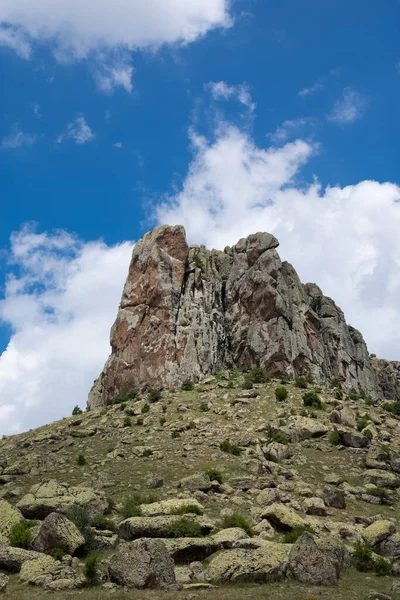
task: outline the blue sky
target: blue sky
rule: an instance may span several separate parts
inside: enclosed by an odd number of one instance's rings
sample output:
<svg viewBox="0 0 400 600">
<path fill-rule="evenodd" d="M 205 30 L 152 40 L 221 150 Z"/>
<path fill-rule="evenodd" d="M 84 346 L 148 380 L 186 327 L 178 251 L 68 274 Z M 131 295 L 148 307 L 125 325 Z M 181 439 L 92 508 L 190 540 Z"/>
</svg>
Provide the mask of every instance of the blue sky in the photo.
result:
<svg viewBox="0 0 400 600">
<path fill-rule="evenodd" d="M 293 262 L 303 279 L 316 281 L 342 306 L 352 323 L 364 331 L 370 350 L 395 358 L 399 340 L 392 333 L 397 319 L 399 187 L 398 163 L 400 140 L 400 52 L 398 42 L 399 2 L 292 0 L 189 0 L 185 3 L 157 0 L 144 4 L 136 0 L 122 0 L 112 19 L 107 18 L 110 0 L 99 0 L 97 21 L 92 18 L 93 0 L 83 0 L 72 15 L 74 3 L 39 0 L 35 16 L 28 0 L 6 0 L 0 10 L 0 67 L 1 73 L 0 164 L 1 217 L 0 222 L 0 388 L 6 397 L 0 419 L 5 431 L 16 430 L 28 424 L 19 414 L 35 412 L 34 424 L 69 414 L 70 405 L 83 404 L 91 382 L 108 354 L 108 331 L 114 318 L 133 242 L 156 223 L 179 220 L 186 226 L 190 241 L 222 247 L 257 228 L 275 232 L 281 241 L 281 256 Z M 92 343 L 100 349 L 86 366 L 75 356 L 87 329 L 80 329 L 72 285 L 77 269 L 89 284 L 88 294 L 108 300 L 96 309 L 102 324 Z M 56 408 L 42 409 L 50 382 L 57 380 L 60 370 L 64 371 L 66 391 Z M 70 348 L 54 370 L 50 359 L 68 332 Z M 58 344 L 43 352 L 42 335 Z M 93 279 L 92 259 L 104 274 Z M 61 315 L 57 307 L 64 302 L 67 306 Z M 97 257 L 84 262 L 92 250 Z"/>
</svg>

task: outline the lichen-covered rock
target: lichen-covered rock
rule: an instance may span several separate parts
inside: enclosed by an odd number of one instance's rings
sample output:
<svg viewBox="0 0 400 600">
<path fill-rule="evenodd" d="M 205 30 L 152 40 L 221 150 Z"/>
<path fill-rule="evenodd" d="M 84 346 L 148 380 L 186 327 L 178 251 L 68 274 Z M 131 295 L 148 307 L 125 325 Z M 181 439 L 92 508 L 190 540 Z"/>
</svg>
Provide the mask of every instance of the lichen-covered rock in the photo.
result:
<svg viewBox="0 0 400 600">
<path fill-rule="evenodd" d="M 345 387 L 360 387 L 374 396 L 393 394 L 397 384 L 392 376 L 393 386 L 385 383 L 389 379 L 382 368 L 372 364 L 364 341 L 360 333 L 346 324 L 342 311 L 313 284 L 302 285 L 293 267 L 280 259 L 276 250 L 279 242 L 269 233 L 254 234 L 221 252 L 187 244 L 184 227 L 161 226 L 146 234 L 135 246 L 117 317 L 111 331 L 112 353 L 89 395 L 88 404 L 92 408 L 109 404 L 117 394 L 135 387 L 173 387 L 188 378 L 197 381 L 216 371 L 238 366 L 266 368 L 272 375 L 289 378 L 310 371 L 316 380 L 340 379 Z"/>
<path fill-rule="evenodd" d="M 283 531 L 290 531 L 296 528 L 307 526 L 307 521 L 304 519 L 292 509 L 282 504 L 276 503 L 265 508 L 262 511 L 261 517 L 268 520 L 274 526 Z"/>
<path fill-rule="evenodd" d="M 69 487 L 59 484 L 55 480 L 51 480 L 33 485 L 29 492 L 17 503 L 17 507 L 26 519 L 43 519 L 53 512 L 66 514 L 71 507 L 75 505 L 80 506 L 86 509 L 90 516 L 93 516 L 104 513 L 108 505 L 107 500 L 103 492 L 83 487 Z"/>
<path fill-rule="evenodd" d="M 109 574 L 112 581 L 118 584 L 131 588 L 141 589 L 146 588 L 161 588 L 170 586 L 176 583 L 174 568 L 174 562 L 168 552 L 165 545 L 162 541 L 154 539 L 142 539 L 123 544 L 112 557 L 109 563 Z"/>
<path fill-rule="evenodd" d="M 203 506 L 195 499 L 191 497 L 183 499 L 179 498 L 174 498 L 150 504 L 145 504 L 141 505 L 141 511 L 143 516 L 149 517 L 167 515 L 172 515 L 176 511 L 180 509 L 189 505 L 197 507 L 200 511 L 203 511 Z"/>
<path fill-rule="evenodd" d="M 42 554 L 37 558 L 24 562 L 20 572 L 20 578 L 21 582 L 32 585 L 41 586 L 54 591 L 65 589 L 72 589 L 80 587 L 84 584 L 84 578 L 76 573 L 70 566 L 59 562 L 47 555 Z"/>
<path fill-rule="evenodd" d="M 2 593 L 6 591 L 7 586 L 9 582 L 9 578 L 6 574 L 2 573 L 0 573 L 0 593 Z"/>
<path fill-rule="evenodd" d="M 23 518 L 21 512 L 12 506 L 5 500 L 0 500 L 0 544 L 7 544 L 9 541 L 10 534 L 12 527 L 20 522 Z"/>
<path fill-rule="evenodd" d="M 292 453 L 288 445 L 276 442 L 272 442 L 263 448 L 263 453 L 266 459 L 273 462 L 279 463 L 290 457 Z"/>
<path fill-rule="evenodd" d="M 135 517 L 129 518 L 121 522 L 118 526 L 118 532 L 121 538 L 130 541 L 144 537 L 149 538 L 161 538 L 165 536 L 167 528 L 171 525 L 182 519 L 182 516 L 174 515 L 168 516 L 146 517 Z M 201 526 L 204 535 L 210 533 L 215 527 L 214 523 L 207 518 L 203 517 L 195 517 L 185 514 L 185 518 L 193 520 Z"/>
<path fill-rule="evenodd" d="M 365 472 L 363 477 L 365 483 L 371 483 L 379 487 L 386 488 L 396 488 L 400 487 L 400 477 L 394 474 L 387 471 L 376 469 L 370 469 Z"/>
<path fill-rule="evenodd" d="M 207 492 L 212 488 L 210 479 L 206 473 L 200 472 L 180 480 L 179 487 L 185 490 L 193 491 L 198 490 Z"/>
<path fill-rule="evenodd" d="M 343 445 L 348 447 L 355 448 L 363 448 L 368 446 L 369 442 L 369 438 L 361 433 L 357 432 L 350 428 L 343 426 L 337 426 L 336 429 L 339 435 L 340 441 Z"/>
<path fill-rule="evenodd" d="M 391 521 L 385 520 L 377 520 L 366 528 L 363 533 L 363 538 L 369 545 L 374 546 L 387 538 L 395 532 L 395 525 Z"/>
<path fill-rule="evenodd" d="M 244 582 L 263 582 L 276 581 L 284 577 L 287 565 L 288 558 L 291 546 L 287 544 L 281 544 L 265 541 L 261 547 L 256 549 L 237 549 L 220 552 L 210 558 L 207 570 L 207 575 L 209 580 L 214 583 L 224 583 L 231 582 L 235 583 Z"/>
<path fill-rule="evenodd" d="M 318 516 L 322 516 L 322 517 L 327 515 L 327 511 L 324 502 L 321 498 L 317 497 L 313 497 L 311 498 L 306 498 L 303 502 L 306 514 L 311 515 Z"/>
<path fill-rule="evenodd" d="M 18 573 L 25 562 L 37 559 L 41 557 L 40 553 L 32 551 L 19 548 L 10 547 L 5 544 L 0 544 L 0 569 L 12 573 Z"/>
<path fill-rule="evenodd" d="M 323 499 L 326 506 L 342 510 L 346 508 L 346 500 L 344 492 L 332 486 L 326 486 L 323 491 Z"/>
<path fill-rule="evenodd" d="M 306 582 L 317 585 L 327 585 L 335 583 L 339 579 L 340 574 L 345 562 L 346 553 L 343 545 L 337 537 L 329 535 L 324 535 L 314 536 L 309 533 L 303 533 L 292 548 L 289 555 L 287 571 L 288 575 L 299 581 Z"/>
<path fill-rule="evenodd" d="M 52 549 L 60 548 L 66 553 L 72 555 L 86 542 L 75 524 L 68 520 L 65 516 L 58 513 L 50 513 L 41 524 L 40 529 L 31 544 L 33 550 L 40 552 L 45 552 Z"/>
<path fill-rule="evenodd" d="M 374 547 L 374 551 L 378 554 L 389 557 L 396 557 L 396 558 L 400 557 L 400 534 L 396 533 L 389 536 L 382 541 Z"/>
</svg>

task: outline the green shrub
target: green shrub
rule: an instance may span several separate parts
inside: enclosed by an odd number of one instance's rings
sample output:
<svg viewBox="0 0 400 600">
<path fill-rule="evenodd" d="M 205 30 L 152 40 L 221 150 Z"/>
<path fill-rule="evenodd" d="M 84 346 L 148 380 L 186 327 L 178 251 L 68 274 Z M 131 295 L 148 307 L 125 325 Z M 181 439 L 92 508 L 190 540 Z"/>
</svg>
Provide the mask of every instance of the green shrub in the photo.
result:
<svg viewBox="0 0 400 600">
<path fill-rule="evenodd" d="M 105 512 L 106 515 L 110 515 L 116 508 L 116 504 L 113 498 L 109 497 L 107 497 L 107 506 Z"/>
<path fill-rule="evenodd" d="M 247 390 L 252 389 L 253 387 L 253 381 L 250 375 L 248 374 L 246 374 L 242 385 L 242 389 Z"/>
<path fill-rule="evenodd" d="M 72 414 L 72 416 L 75 416 L 83 414 L 83 412 L 77 404 L 73 409 Z"/>
<path fill-rule="evenodd" d="M 146 414 L 150 412 L 150 407 L 148 403 L 146 403 L 146 405 L 145 403 L 141 409 L 141 413 L 143 414 Z"/>
<path fill-rule="evenodd" d="M 63 549 L 59 548 L 53 548 L 48 550 L 44 553 L 50 556 L 56 560 L 61 561 L 65 555 L 65 553 Z"/>
<path fill-rule="evenodd" d="M 369 429 L 367 429 L 365 430 L 363 435 L 371 441 L 373 437 L 372 431 Z"/>
<path fill-rule="evenodd" d="M 192 514 L 201 515 L 204 513 L 198 505 L 188 504 L 172 510 L 170 514 L 173 515 L 181 515 Z"/>
<path fill-rule="evenodd" d="M 317 410 L 321 410 L 323 406 L 320 398 L 317 393 L 313 391 L 310 391 L 303 394 L 303 403 L 305 407 L 310 407 Z"/>
<path fill-rule="evenodd" d="M 124 427 L 131 427 L 132 425 L 132 418 L 130 416 L 126 416 L 124 420 Z"/>
<path fill-rule="evenodd" d="M 307 380 L 305 376 L 297 376 L 295 380 L 295 386 L 298 388 L 302 389 L 306 389 L 308 386 Z"/>
<path fill-rule="evenodd" d="M 139 416 L 138 416 L 136 420 L 136 425 L 138 426 L 142 426 L 144 422 L 144 421 L 143 417 Z"/>
<path fill-rule="evenodd" d="M 333 445 L 339 445 L 340 443 L 340 436 L 336 429 L 333 430 L 328 433 L 328 441 Z"/>
<path fill-rule="evenodd" d="M 277 400 L 279 401 L 283 401 L 287 399 L 288 395 L 288 391 L 286 387 L 279 387 L 275 389 L 275 395 Z"/>
<path fill-rule="evenodd" d="M 113 531 L 113 533 L 116 529 L 115 523 L 110 519 L 103 515 L 99 515 L 95 517 L 94 517 L 91 522 L 91 526 L 98 530 L 107 531 Z"/>
<path fill-rule="evenodd" d="M 199 523 L 193 520 L 186 518 L 182 518 L 173 523 L 166 527 L 165 534 L 167 538 L 183 538 L 202 537 L 202 529 Z"/>
<path fill-rule="evenodd" d="M 148 400 L 151 404 L 159 402 L 161 400 L 162 396 L 161 390 L 155 389 L 150 389 L 148 392 Z"/>
<path fill-rule="evenodd" d="M 30 544 L 32 540 L 32 535 L 30 527 L 31 523 L 28 521 L 23 520 L 18 523 L 14 524 L 11 529 L 10 536 L 10 546 L 19 548 L 28 549 Z"/>
<path fill-rule="evenodd" d="M 369 421 L 369 419 L 368 418 L 364 416 L 364 417 L 358 419 L 357 422 L 357 430 L 360 432 L 368 425 Z"/>
<path fill-rule="evenodd" d="M 197 254 L 192 257 L 192 261 L 196 268 L 198 268 L 202 271 L 206 270 L 205 269 L 204 263 L 202 261 L 199 255 Z"/>
<path fill-rule="evenodd" d="M 119 394 L 113 398 L 113 404 L 119 404 L 124 403 L 128 401 L 136 400 L 138 397 L 138 392 L 135 388 L 130 390 L 126 391 Z"/>
<path fill-rule="evenodd" d="M 277 432 L 273 434 L 272 440 L 275 442 L 287 445 L 289 442 L 288 436 L 283 432 Z"/>
<path fill-rule="evenodd" d="M 212 468 L 209 468 L 204 471 L 208 476 L 211 482 L 212 481 L 216 481 L 221 484 L 223 483 L 223 476 L 221 472 L 216 469 Z"/>
<path fill-rule="evenodd" d="M 180 432 L 175 430 L 173 432 L 172 430 L 171 437 L 173 439 L 178 439 L 182 436 L 180 436 Z"/>
<path fill-rule="evenodd" d="M 226 440 L 220 444 L 220 450 L 227 453 L 237 456 L 239 456 L 240 455 L 242 451 L 240 447 Z"/>
<path fill-rule="evenodd" d="M 96 552 L 90 552 L 85 559 L 84 572 L 86 579 L 89 585 L 93 585 L 97 583 L 98 573 L 99 554 Z"/>
<path fill-rule="evenodd" d="M 86 465 L 86 459 L 84 455 L 80 453 L 77 459 L 77 463 L 79 466 L 83 466 Z"/>
<path fill-rule="evenodd" d="M 385 559 L 386 558 L 380 557 L 374 560 L 374 572 L 379 576 L 387 576 L 391 574 L 392 572 L 392 564 Z"/>
<path fill-rule="evenodd" d="M 385 402 L 382 406 L 382 408 L 388 412 L 397 416 L 400 416 L 400 402 Z"/>
<path fill-rule="evenodd" d="M 166 418 L 165 416 L 161 416 L 159 419 L 159 423 L 161 427 L 165 425 L 164 424 L 166 423 Z"/>
<path fill-rule="evenodd" d="M 194 387 L 194 383 L 190 380 L 186 379 L 188 380 L 183 381 L 181 388 L 182 391 L 193 391 Z"/>
<path fill-rule="evenodd" d="M 228 516 L 224 518 L 221 524 L 221 529 L 236 528 L 240 528 L 244 530 L 250 537 L 254 537 L 254 532 L 252 527 L 248 520 L 243 516 L 239 514 L 235 513 L 234 515 Z"/>
<path fill-rule="evenodd" d="M 210 408 L 207 402 L 202 402 L 199 407 L 199 410 L 203 412 L 207 412 L 211 409 Z"/>
<path fill-rule="evenodd" d="M 82 534 L 91 523 L 91 519 L 89 514 L 87 510 L 77 505 L 73 505 L 67 512 L 67 518 L 74 523 L 79 530 L 80 530 Z"/>
<path fill-rule="evenodd" d="M 305 376 L 306 381 L 308 384 L 312 384 L 314 383 L 314 379 L 311 373 L 311 371 L 307 371 L 306 375 Z"/>
<path fill-rule="evenodd" d="M 354 547 L 353 559 L 356 569 L 361 572 L 366 572 L 374 570 L 374 561 L 371 549 L 369 545 L 364 542 L 358 541 Z"/>
<path fill-rule="evenodd" d="M 360 398 L 360 394 L 359 391 L 354 388 L 351 388 L 348 393 L 348 396 L 349 400 L 356 401 Z"/>
<path fill-rule="evenodd" d="M 121 514 L 123 515 L 124 519 L 135 517 L 142 516 L 142 512 L 140 506 L 137 499 L 135 498 L 130 498 L 126 500 L 125 501 L 121 510 Z"/>
<path fill-rule="evenodd" d="M 283 543 L 292 544 L 294 544 L 301 535 L 305 532 L 313 533 L 315 532 L 313 528 L 309 525 L 304 525 L 306 526 L 300 526 L 295 528 L 291 531 L 290 532 L 286 532 L 283 537 Z"/>
<path fill-rule="evenodd" d="M 264 369 L 260 368 L 253 368 L 249 373 L 250 379 L 251 377 L 252 382 L 256 384 L 265 383 L 269 381 L 269 378 L 266 373 Z"/>
</svg>

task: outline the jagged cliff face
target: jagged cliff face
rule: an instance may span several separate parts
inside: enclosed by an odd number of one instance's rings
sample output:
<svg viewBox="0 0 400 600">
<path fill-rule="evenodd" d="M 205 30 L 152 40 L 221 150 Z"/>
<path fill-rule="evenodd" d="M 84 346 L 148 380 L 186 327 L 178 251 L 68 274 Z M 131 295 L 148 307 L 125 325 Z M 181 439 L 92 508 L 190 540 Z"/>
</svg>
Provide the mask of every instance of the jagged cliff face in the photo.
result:
<svg viewBox="0 0 400 600">
<path fill-rule="evenodd" d="M 88 405 L 92 407 L 109 404 L 117 394 L 133 388 L 154 387 L 174 387 L 189 378 L 195 381 L 218 370 L 240 366 L 251 368 L 264 367 L 271 375 L 290 378 L 308 371 L 318 380 L 338 378 L 348 387 L 361 387 L 374 396 L 382 395 L 395 399 L 400 397 L 400 364 L 370 359 L 365 343 L 360 333 L 347 325 L 342 311 L 313 284 L 302 285 L 292 265 L 281 261 L 277 252 L 278 242 L 270 233 L 256 233 L 223 252 L 195 246 L 189 248 L 183 227 L 162 226 L 147 234 L 136 244 L 116 321 L 111 331 L 112 353 L 89 395 Z"/>
</svg>

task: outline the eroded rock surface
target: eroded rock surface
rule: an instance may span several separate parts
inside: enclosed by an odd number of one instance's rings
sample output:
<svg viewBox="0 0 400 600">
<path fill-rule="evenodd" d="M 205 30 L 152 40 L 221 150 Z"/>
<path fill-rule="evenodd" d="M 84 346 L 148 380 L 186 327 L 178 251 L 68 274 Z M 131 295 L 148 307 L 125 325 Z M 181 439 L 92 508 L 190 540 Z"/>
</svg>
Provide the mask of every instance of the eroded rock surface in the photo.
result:
<svg viewBox="0 0 400 600">
<path fill-rule="evenodd" d="M 180 226 L 161 226 L 146 234 L 135 246 L 116 321 L 111 330 L 112 353 L 90 393 L 88 403 L 91 408 L 111 403 L 115 396 L 132 388 L 157 387 L 173 387 L 188 378 L 197 381 L 216 371 L 236 366 L 266 368 L 271 375 L 290 378 L 310 371 L 316 380 L 339 379 L 347 388 L 360 387 L 373 396 L 383 395 L 391 399 L 400 398 L 400 364 L 370 358 L 362 334 L 346 324 L 343 313 L 330 298 L 325 297 L 319 287 L 313 284 L 302 285 L 292 265 L 281 261 L 276 249 L 280 243 L 269 233 L 257 233 L 222 251 L 208 250 L 204 247 L 188 246 L 184 228 Z"/>
</svg>

